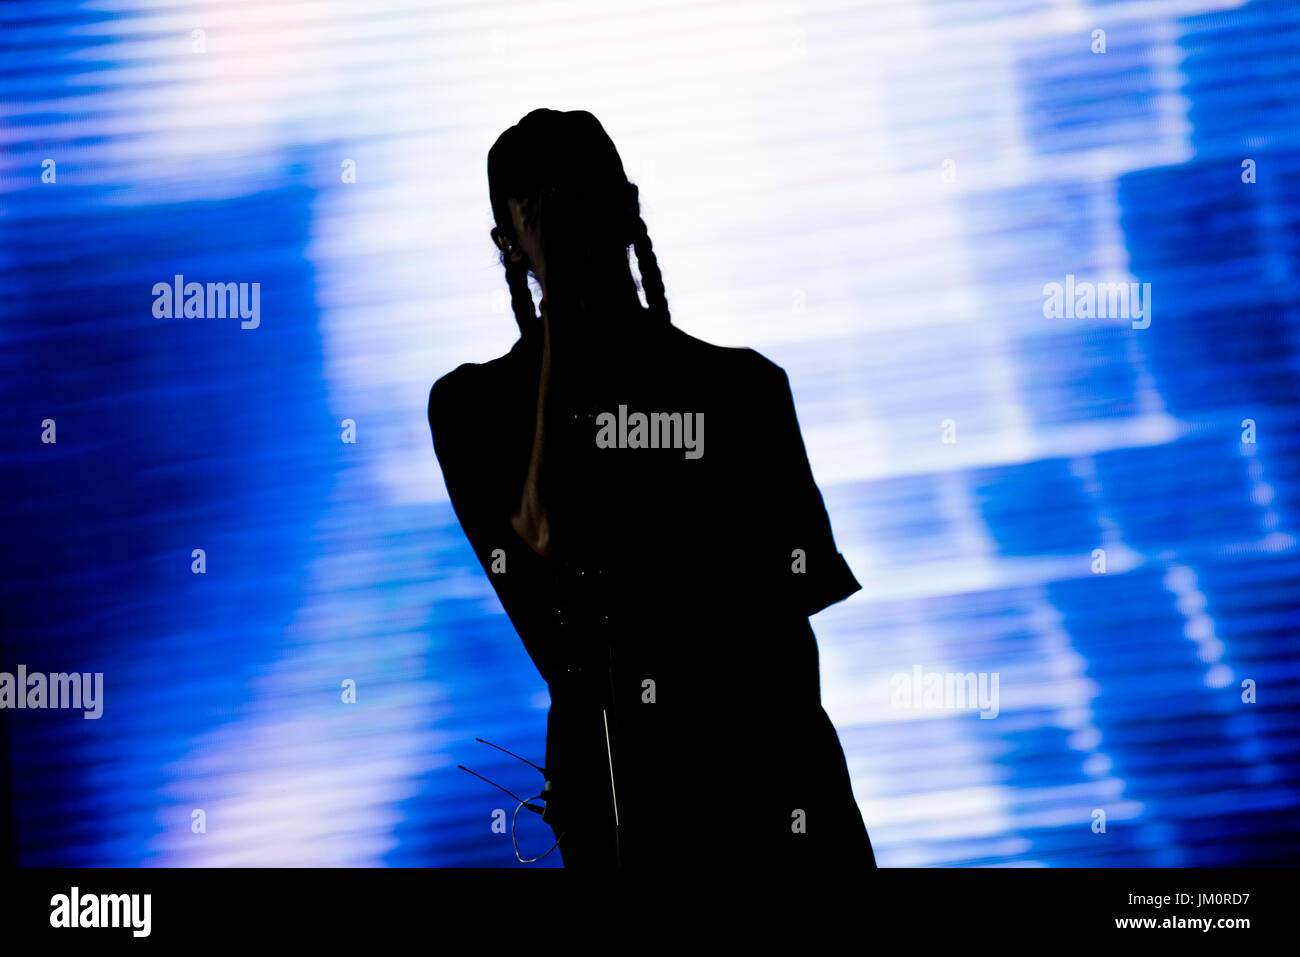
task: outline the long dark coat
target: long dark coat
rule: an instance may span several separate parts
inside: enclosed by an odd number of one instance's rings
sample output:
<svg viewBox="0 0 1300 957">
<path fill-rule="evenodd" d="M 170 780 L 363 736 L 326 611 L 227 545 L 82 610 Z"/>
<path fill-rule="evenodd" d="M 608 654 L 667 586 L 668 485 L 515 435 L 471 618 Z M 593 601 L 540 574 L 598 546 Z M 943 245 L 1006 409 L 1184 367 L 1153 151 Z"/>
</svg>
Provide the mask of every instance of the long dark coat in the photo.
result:
<svg viewBox="0 0 1300 957">
<path fill-rule="evenodd" d="M 436 451 L 458 520 L 551 694 L 545 763 L 552 786 L 548 815 L 566 866 L 799 863 L 874 866 L 872 851 L 851 787 L 838 737 L 821 705 L 818 649 L 807 617 L 861 589 L 834 543 L 823 500 L 811 474 L 785 371 L 753 350 L 713 346 L 668 325 L 644 332 L 605 367 L 588 370 L 581 401 L 556 414 L 547 445 L 566 467 L 548 494 L 557 526 L 569 530 L 563 554 L 543 560 L 510 527 L 527 471 L 535 426 L 540 345 L 522 337 L 507 354 L 484 364 L 464 364 L 434 383 L 427 412 Z M 622 404 L 631 413 L 703 413 L 703 454 L 692 459 L 683 448 L 600 448 L 596 437 Z"/>
</svg>

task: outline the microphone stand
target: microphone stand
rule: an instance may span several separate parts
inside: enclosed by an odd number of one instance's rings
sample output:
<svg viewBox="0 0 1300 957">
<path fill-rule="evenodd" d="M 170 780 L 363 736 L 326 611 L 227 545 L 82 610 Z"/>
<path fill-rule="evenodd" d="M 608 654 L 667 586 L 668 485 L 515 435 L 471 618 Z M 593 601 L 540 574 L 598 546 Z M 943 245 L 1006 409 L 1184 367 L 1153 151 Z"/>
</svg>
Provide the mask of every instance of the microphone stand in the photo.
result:
<svg viewBox="0 0 1300 957">
<path fill-rule="evenodd" d="M 590 694 L 593 707 L 599 703 L 609 785 L 609 806 L 613 820 L 612 844 L 614 868 L 622 868 L 623 819 L 619 809 L 614 756 L 618 728 L 616 702 L 615 662 L 607 590 L 610 583 L 605 568 L 598 558 L 601 553 L 598 535 L 592 533 L 599 523 L 584 506 L 594 498 L 586 486 L 600 474 L 596 466 L 595 425 L 598 393 L 608 394 L 608 383 L 593 391 L 589 380 L 584 383 L 585 388 L 573 388 L 578 376 L 560 374 L 559 381 L 565 383 L 558 404 L 570 470 L 564 481 L 568 527 L 562 529 L 572 546 L 571 561 L 561 561 L 562 599 L 573 598 L 577 632 L 569 646 L 574 658 L 581 662 L 579 669 L 592 668 L 580 682 L 584 697 Z M 598 368 L 597 356 L 583 353 L 589 344 L 577 338 L 570 343 L 572 370 Z M 564 613 L 561 607 L 558 624 L 565 628 Z M 604 668 L 604 688 L 598 674 Z"/>
<path fill-rule="evenodd" d="M 609 713 L 614 707 L 615 696 L 613 647 L 607 644 L 609 659 L 608 675 L 610 697 L 609 702 L 609 711 L 603 711 L 605 729 L 607 761 L 610 773 L 610 790 L 614 822 L 613 836 L 614 846 L 614 862 L 616 868 L 622 868 L 621 839 L 622 824 L 620 819 L 614 771 L 614 765 L 609 725 Z"/>
<path fill-rule="evenodd" d="M 589 694 L 593 715 L 597 704 L 600 708 L 600 734 L 603 739 L 608 780 L 609 805 L 613 823 L 612 833 L 613 867 L 622 868 L 622 840 L 623 820 L 618 802 L 617 779 L 613 755 L 618 728 L 616 703 L 615 660 L 613 644 L 609 639 L 606 595 L 602 586 L 606 571 L 598 563 L 590 566 L 565 563 L 562 567 L 566 585 L 573 595 L 573 602 L 578 610 L 574 627 L 577 631 L 571 646 L 582 664 L 577 668 L 581 673 L 588 662 L 591 668 L 580 683 L 585 697 Z M 561 615 L 560 627 L 564 628 L 566 623 Z M 603 683 L 598 675 L 603 665 Z"/>
</svg>

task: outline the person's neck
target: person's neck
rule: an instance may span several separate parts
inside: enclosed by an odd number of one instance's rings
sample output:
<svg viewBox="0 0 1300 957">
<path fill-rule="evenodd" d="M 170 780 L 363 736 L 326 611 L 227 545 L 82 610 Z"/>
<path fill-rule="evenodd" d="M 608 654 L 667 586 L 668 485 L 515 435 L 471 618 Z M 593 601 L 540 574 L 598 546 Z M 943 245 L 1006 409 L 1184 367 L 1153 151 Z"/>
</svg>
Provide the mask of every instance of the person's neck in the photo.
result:
<svg viewBox="0 0 1300 957">
<path fill-rule="evenodd" d="M 576 299 L 576 307 L 579 313 L 585 316 L 602 316 L 623 315 L 637 312 L 643 309 L 630 268 L 620 273 L 614 273 L 617 277 L 614 281 L 588 284 L 579 290 Z M 542 317 L 546 316 L 549 302 L 547 284 L 544 278 L 539 281 L 542 291 L 541 307 Z"/>
</svg>

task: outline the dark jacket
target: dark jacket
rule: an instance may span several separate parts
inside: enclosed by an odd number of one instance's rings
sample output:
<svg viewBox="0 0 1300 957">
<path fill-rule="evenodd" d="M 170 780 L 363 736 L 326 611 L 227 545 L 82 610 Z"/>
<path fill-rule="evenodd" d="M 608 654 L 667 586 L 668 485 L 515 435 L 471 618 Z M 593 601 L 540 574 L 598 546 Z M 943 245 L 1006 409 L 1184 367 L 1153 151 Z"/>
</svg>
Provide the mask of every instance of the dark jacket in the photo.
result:
<svg viewBox="0 0 1300 957">
<path fill-rule="evenodd" d="M 573 536 L 564 555 L 540 558 L 511 530 L 533 445 L 540 350 L 522 338 L 508 354 L 484 364 L 464 364 L 435 383 L 429 397 L 429 423 L 449 494 L 463 529 L 551 693 L 546 764 L 554 790 L 547 819 L 559 834 L 566 866 L 614 861 L 613 806 L 618 806 L 618 857 L 624 865 L 835 859 L 870 865 L 872 852 L 850 786 L 837 736 L 820 704 L 818 653 L 808 616 L 860 589 L 837 549 L 803 444 L 784 370 L 751 349 L 714 347 L 665 324 L 598 369 L 588 369 L 582 403 L 565 409 L 554 446 L 564 443 L 564 480 L 547 495 Z M 696 447 L 635 447 L 637 412 L 703 416 L 702 446 L 667 417 L 652 419 L 660 446 L 691 437 Z"/>
</svg>

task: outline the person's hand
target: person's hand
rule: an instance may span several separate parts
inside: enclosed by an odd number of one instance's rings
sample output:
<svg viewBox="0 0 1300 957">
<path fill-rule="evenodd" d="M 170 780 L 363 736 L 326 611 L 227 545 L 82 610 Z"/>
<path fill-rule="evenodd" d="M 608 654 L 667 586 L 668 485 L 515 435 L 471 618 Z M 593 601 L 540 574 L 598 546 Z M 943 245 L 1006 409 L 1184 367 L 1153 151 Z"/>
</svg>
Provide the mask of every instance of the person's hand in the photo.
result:
<svg viewBox="0 0 1300 957">
<path fill-rule="evenodd" d="M 546 803 L 542 813 L 542 820 L 555 829 L 562 831 L 564 826 L 563 821 L 563 801 L 557 804 L 555 800 L 555 790 L 552 782 L 548 779 L 545 783 L 542 794 L 545 799 Z"/>
</svg>

